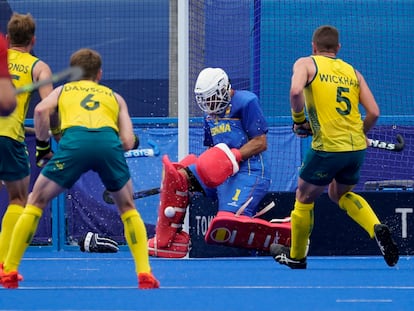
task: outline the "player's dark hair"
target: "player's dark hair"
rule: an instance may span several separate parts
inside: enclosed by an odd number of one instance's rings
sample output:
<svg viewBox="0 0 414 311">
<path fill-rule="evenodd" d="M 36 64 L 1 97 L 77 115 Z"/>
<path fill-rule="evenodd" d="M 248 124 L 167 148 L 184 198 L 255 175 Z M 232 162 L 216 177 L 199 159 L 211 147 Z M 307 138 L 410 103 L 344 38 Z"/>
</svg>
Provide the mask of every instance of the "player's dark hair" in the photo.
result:
<svg viewBox="0 0 414 311">
<path fill-rule="evenodd" d="M 70 66 L 80 66 L 83 70 L 83 79 L 95 80 L 102 65 L 102 60 L 100 55 L 97 51 L 87 48 L 83 48 L 73 53 L 70 59 Z"/>
<path fill-rule="evenodd" d="M 314 32 L 312 40 L 316 47 L 319 52 L 332 52 L 337 53 L 339 45 L 339 33 L 337 29 L 333 26 L 329 25 L 324 25 L 317 28 Z"/>
<path fill-rule="evenodd" d="M 36 27 L 35 22 L 31 14 L 23 14 L 13 13 L 8 23 L 7 28 L 7 32 L 10 42 L 11 46 L 26 46 L 30 44 L 35 34 L 35 29 Z"/>
</svg>

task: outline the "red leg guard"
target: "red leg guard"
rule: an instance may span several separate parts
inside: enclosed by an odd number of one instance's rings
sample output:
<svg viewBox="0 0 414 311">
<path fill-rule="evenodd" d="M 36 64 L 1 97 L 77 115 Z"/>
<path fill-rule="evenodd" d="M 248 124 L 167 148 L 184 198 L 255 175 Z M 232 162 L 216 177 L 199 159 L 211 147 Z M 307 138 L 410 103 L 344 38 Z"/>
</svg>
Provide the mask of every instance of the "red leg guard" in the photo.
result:
<svg viewBox="0 0 414 311">
<path fill-rule="evenodd" d="M 190 242 L 190 237 L 188 233 L 181 231 L 180 233 L 175 233 L 172 241 L 169 246 L 162 248 L 157 245 L 157 241 L 156 237 L 152 238 L 148 240 L 148 247 L 149 255 L 152 256 L 166 258 L 182 258 L 186 256 L 189 250 Z"/>
<path fill-rule="evenodd" d="M 277 223 L 272 223 L 262 219 L 256 218 L 251 218 L 247 216 L 237 216 L 233 213 L 220 211 L 211 222 L 205 237 L 205 241 L 209 244 L 216 244 L 228 246 L 267 251 L 272 243 L 276 243 L 290 246 L 291 232 L 291 222 Z"/>
<path fill-rule="evenodd" d="M 185 176 L 178 172 L 179 169 L 184 167 L 180 164 L 171 162 L 166 154 L 162 159 L 163 165 L 163 177 L 161 185 L 160 199 L 160 203 L 158 211 L 158 216 L 156 228 L 156 242 L 158 247 L 164 248 L 170 246 L 170 245 L 174 239 L 175 234 L 181 230 L 188 203 L 188 183 Z M 168 215 L 168 211 L 172 212 L 173 215 Z"/>
</svg>

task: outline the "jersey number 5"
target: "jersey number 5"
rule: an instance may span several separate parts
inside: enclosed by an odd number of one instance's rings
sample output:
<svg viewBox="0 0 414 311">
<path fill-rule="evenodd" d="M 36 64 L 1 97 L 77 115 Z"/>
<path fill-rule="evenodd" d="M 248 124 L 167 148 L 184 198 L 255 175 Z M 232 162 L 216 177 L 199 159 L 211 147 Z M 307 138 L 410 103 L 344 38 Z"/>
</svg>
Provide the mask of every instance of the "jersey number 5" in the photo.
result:
<svg viewBox="0 0 414 311">
<path fill-rule="evenodd" d="M 350 114 L 351 108 L 351 103 L 349 99 L 345 95 L 344 97 L 344 93 L 349 93 L 349 88 L 342 87 L 338 87 L 337 90 L 336 102 L 340 103 L 344 102 L 346 104 L 346 108 L 347 109 L 343 110 L 339 108 L 336 108 L 336 111 L 341 115 L 346 115 Z"/>
</svg>

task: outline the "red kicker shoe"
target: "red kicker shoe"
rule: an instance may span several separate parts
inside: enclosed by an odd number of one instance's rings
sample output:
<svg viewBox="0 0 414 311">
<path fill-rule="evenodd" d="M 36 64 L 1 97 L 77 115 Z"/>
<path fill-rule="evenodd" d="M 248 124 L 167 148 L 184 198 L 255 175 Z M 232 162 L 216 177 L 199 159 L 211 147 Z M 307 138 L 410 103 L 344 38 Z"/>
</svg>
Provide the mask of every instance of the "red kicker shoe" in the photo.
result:
<svg viewBox="0 0 414 311">
<path fill-rule="evenodd" d="M 17 271 L 13 271 L 8 273 L 2 272 L 0 275 L 0 282 L 4 288 L 6 288 L 13 289 L 18 288 L 18 273 Z"/>
<path fill-rule="evenodd" d="M 153 273 L 139 273 L 138 276 L 139 289 L 155 289 L 159 288 L 160 284 L 158 280 L 151 274 Z"/>
<path fill-rule="evenodd" d="M 18 281 L 20 282 L 24 280 L 23 276 L 20 274 L 18 274 Z M 0 263 L 0 275 L 4 274 L 3 273 L 3 263 Z"/>
</svg>

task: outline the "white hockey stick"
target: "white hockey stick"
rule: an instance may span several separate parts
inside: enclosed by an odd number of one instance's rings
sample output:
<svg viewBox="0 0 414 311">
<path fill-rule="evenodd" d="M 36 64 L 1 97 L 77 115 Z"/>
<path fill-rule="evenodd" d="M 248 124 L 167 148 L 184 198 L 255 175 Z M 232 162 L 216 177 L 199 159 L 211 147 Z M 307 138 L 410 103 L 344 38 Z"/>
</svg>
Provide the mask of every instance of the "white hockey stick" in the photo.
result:
<svg viewBox="0 0 414 311">
<path fill-rule="evenodd" d="M 66 69 L 53 75 L 48 79 L 41 80 L 31 84 L 29 84 L 15 90 L 15 94 L 17 95 L 23 93 L 31 92 L 43 86 L 48 84 L 55 83 L 65 80 L 71 81 L 80 79 L 81 78 L 83 74 L 83 70 L 79 67 L 70 67 Z"/>
<path fill-rule="evenodd" d="M 145 157 L 149 157 L 158 156 L 160 153 L 158 146 L 154 141 L 150 140 L 148 140 L 148 144 L 153 148 L 141 148 L 130 150 L 124 153 L 125 158 L 130 158 Z"/>
</svg>

